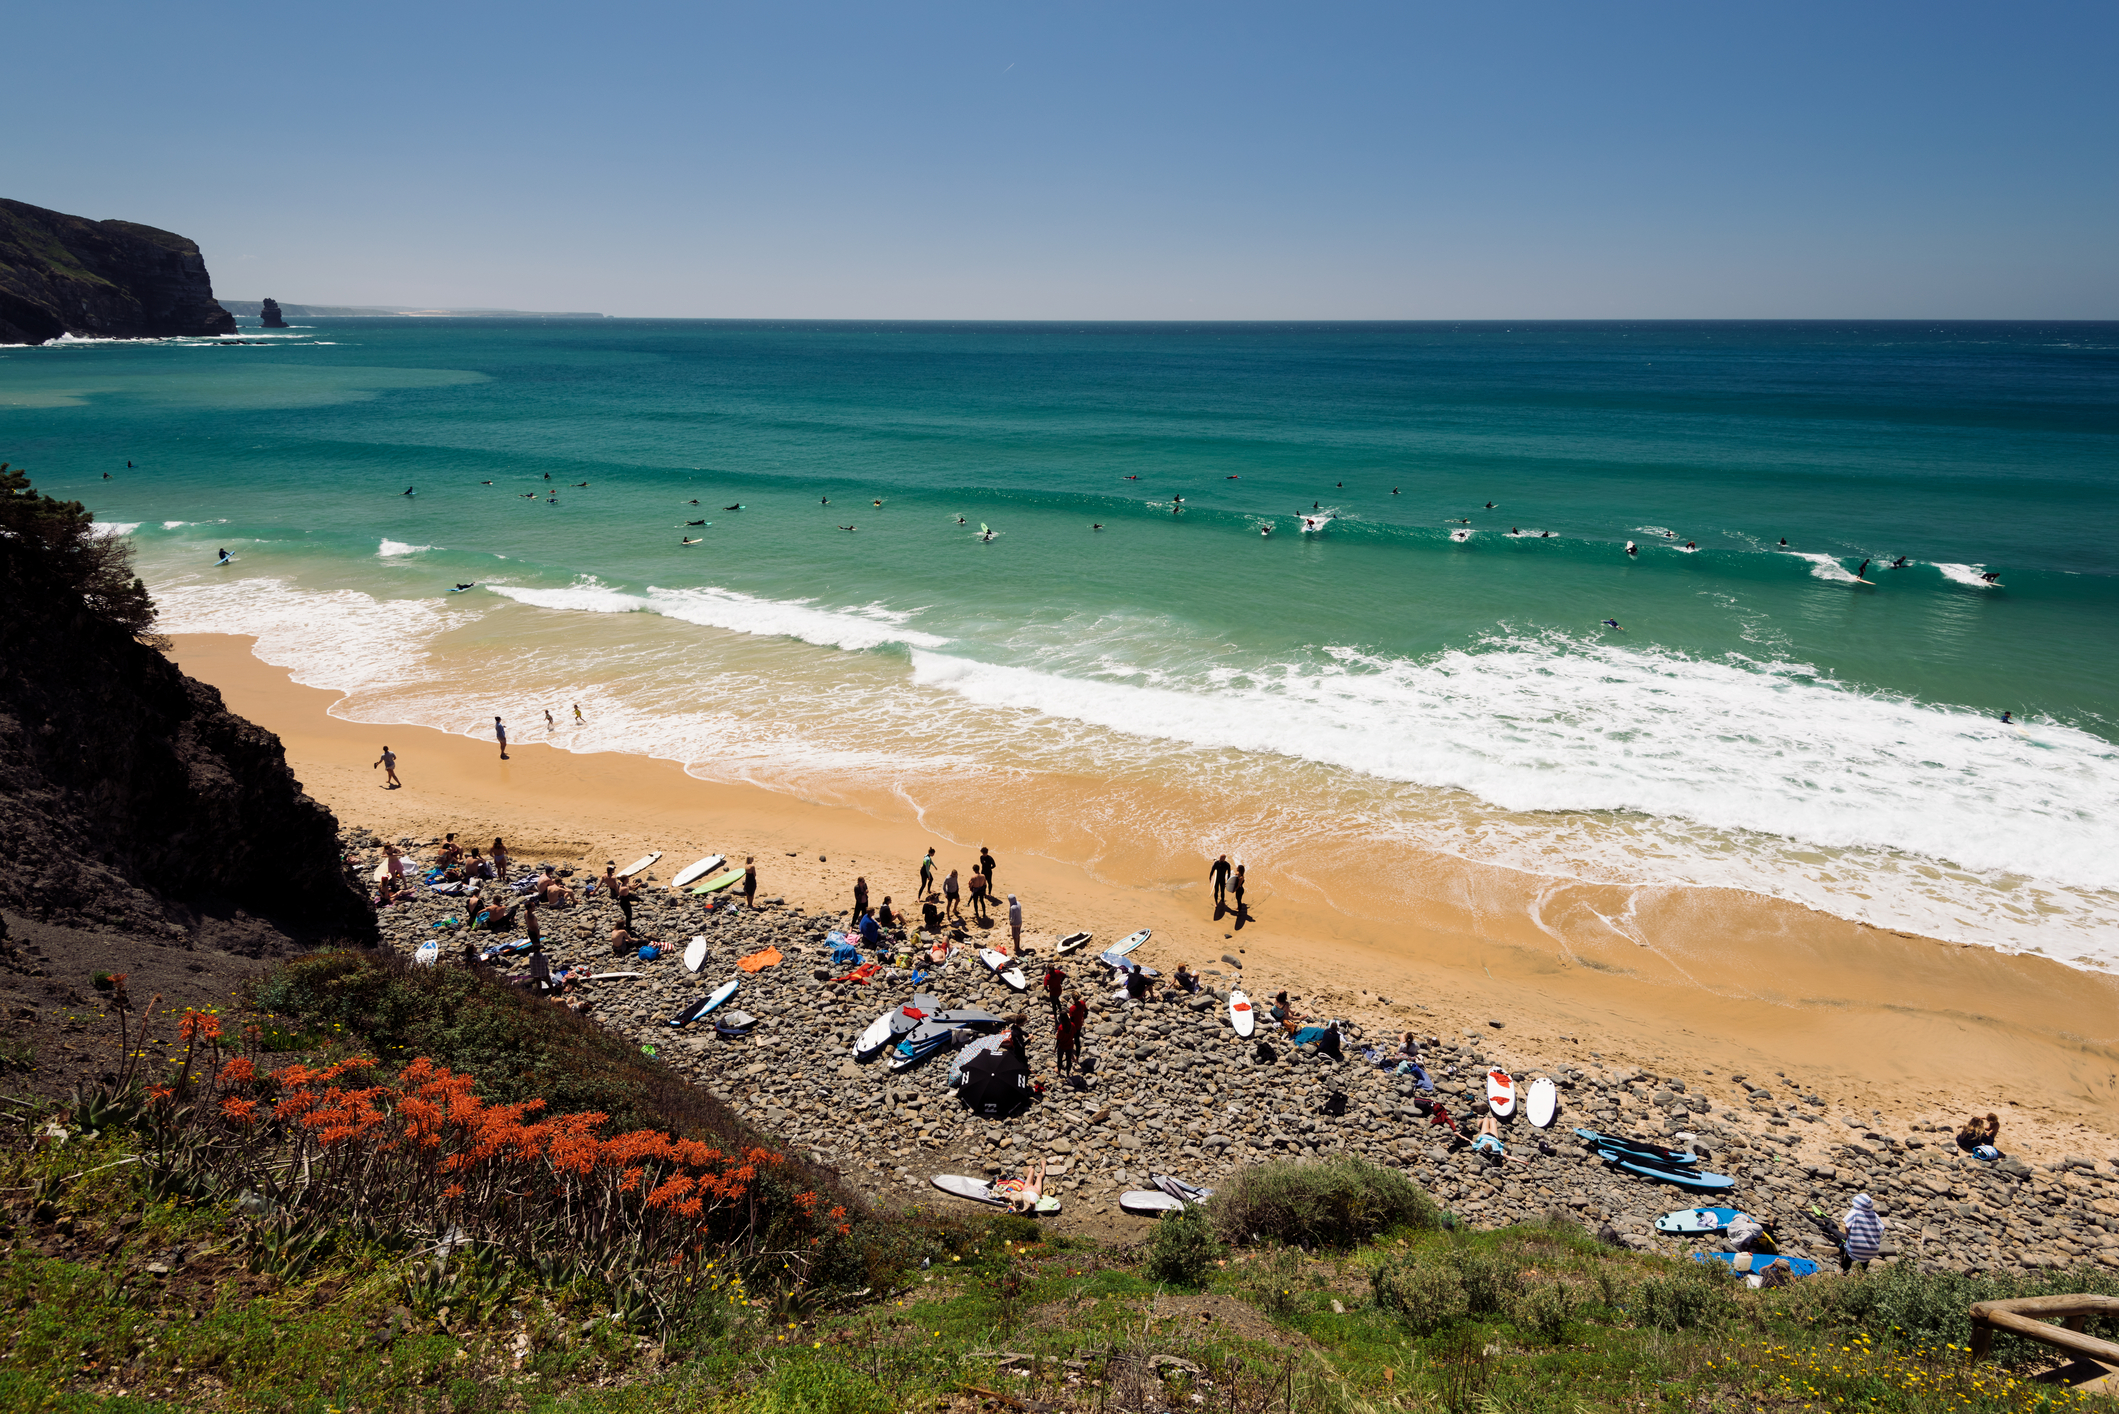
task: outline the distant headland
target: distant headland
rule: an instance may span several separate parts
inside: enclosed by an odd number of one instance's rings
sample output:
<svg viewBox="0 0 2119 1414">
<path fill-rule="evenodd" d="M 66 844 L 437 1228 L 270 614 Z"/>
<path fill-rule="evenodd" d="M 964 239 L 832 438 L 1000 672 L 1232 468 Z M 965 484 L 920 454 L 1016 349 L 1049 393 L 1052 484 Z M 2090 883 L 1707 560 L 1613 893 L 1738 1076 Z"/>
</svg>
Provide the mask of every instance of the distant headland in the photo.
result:
<svg viewBox="0 0 2119 1414">
<path fill-rule="evenodd" d="M 474 317 L 499 318 L 601 319 L 611 317 L 601 313 L 574 311 L 539 311 L 489 308 L 423 308 L 408 306 L 347 306 L 316 304 L 301 304 L 279 301 L 278 309 L 287 318 L 394 317 Z M 219 303 L 236 316 L 261 316 L 264 301 L 224 299 Z"/>
<path fill-rule="evenodd" d="M 235 332 L 234 318 L 214 299 L 204 259 L 195 242 L 174 233 L 122 220 L 96 221 L 0 198 L 0 344 L 41 344 L 62 336 L 120 338 L 215 335 Z"/>
</svg>

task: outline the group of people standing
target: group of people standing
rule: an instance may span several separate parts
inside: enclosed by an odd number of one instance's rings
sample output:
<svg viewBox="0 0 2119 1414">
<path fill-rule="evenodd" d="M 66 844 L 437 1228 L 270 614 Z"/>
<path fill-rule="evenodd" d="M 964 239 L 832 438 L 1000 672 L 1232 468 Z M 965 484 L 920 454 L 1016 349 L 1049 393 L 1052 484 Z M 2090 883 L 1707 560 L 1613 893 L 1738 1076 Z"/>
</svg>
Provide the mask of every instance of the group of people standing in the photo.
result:
<svg viewBox="0 0 2119 1414">
<path fill-rule="evenodd" d="M 1218 856 L 1210 867 L 1209 874 L 1214 889 L 1215 917 L 1217 921 L 1226 914 L 1234 914 L 1239 926 L 1249 920 L 1244 898 L 1246 884 L 1245 866 L 1239 863 L 1232 866 L 1228 856 L 1225 852 Z"/>
</svg>

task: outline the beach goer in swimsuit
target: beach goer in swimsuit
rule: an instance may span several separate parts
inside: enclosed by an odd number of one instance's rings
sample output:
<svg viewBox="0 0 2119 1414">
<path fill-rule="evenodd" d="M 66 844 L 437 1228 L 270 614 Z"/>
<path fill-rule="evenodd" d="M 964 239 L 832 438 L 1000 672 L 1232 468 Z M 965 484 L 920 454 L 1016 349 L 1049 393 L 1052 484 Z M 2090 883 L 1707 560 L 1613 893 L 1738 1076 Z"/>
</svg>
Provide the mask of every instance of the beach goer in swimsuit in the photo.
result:
<svg viewBox="0 0 2119 1414">
<path fill-rule="evenodd" d="M 1219 905 L 1224 903 L 1231 866 L 1227 855 L 1223 852 L 1210 866 L 1210 882 L 1212 883 L 1215 903 Z"/>
<path fill-rule="evenodd" d="M 556 722 L 552 714 L 549 709 L 542 709 L 547 723 L 548 731 L 556 729 Z"/>
<path fill-rule="evenodd" d="M 1274 1002 L 1268 1011 L 1269 1016 L 1286 1032 L 1291 1034 L 1299 1028 L 1301 1017 L 1293 1011 L 1287 991 L 1283 990 L 1277 993 Z"/>
<path fill-rule="evenodd" d="M 747 857 L 744 877 L 742 885 L 746 908 L 754 908 L 758 882 L 757 872 L 754 857 Z"/>
<path fill-rule="evenodd" d="M 1500 1135 L 1500 1128 L 1497 1118 L 1490 1112 L 1481 1119 L 1472 1147 L 1475 1152 L 1487 1152 L 1498 1158 L 1505 1157 L 1505 1150 Z"/>
<path fill-rule="evenodd" d="M 505 881 L 509 865 L 509 854 L 502 838 L 496 836 L 489 851 L 496 878 Z"/>
<path fill-rule="evenodd" d="M 974 920 L 982 923 L 986 922 L 986 910 L 988 889 L 985 877 L 976 867 L 972 872 L 968 881 L 973 911 Z"/>
<path fill-rule="evenodd" d="M 507 748 L 507 736 L 505 727 L 501 717 L 495 715 L 494 720 L 494 729 L 499 746 L 500 758 L 505 760 L 509 759 Z"/>
<path fill-rule="evenodd" d="M 1411 1076 L 1422 1090 L 1433 1092 L 1434 1083 L 1422 1064 L 1422 1054 L 1416 1033 L 1407 1030 L 1403 1035 L 1397 1052 L 1395 1074 Z"/>
<path fill-rule="evenodd" d="M 384 769 L 387 789 L 402 788 L 396 770 L 396 756 L 388 745 L 384 744 L 381 750 L 381 756 L 371 769 L 379 766 Z"/>
</svg>

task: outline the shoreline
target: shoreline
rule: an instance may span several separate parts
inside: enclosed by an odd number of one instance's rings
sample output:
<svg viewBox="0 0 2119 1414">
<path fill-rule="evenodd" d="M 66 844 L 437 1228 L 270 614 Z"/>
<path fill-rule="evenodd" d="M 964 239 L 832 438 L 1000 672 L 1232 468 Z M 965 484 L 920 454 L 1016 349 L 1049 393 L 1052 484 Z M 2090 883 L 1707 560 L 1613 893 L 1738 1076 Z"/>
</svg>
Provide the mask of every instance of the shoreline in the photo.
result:
<svg viewBox="0 0 2119 1414">
<path fill-rule="evenodd" d="M 2119 1152 L 2119 980 L 2048 960 L 1874 928 L 1736 890 L 1572 884 L 1434 855 L 1375 862 L 1415 881 L 1415 907 L 1371 917 L 1346 905 L 1361 898 L 1360 877 L 1256 880 L 1249 897 L 1261 919 L 1241 931 L 1213 922 L 1203 857 L 1189 879 L 1161 851 L 1107 839 L 1087 861 L 1040 856 L 1055 840 L 940 833 L 876 810 L 812 803 L 754 785 L 701 782 L 673 762 L 613 753 L 572 753 L 521 735 L 503 764 L 495 747 L 420 726 L 355 724 L 330 714 L 341 693 L 299 686 L 252 654 L 248 636 L 175 635 L 169 655 L 189 674 L 221 689 L 230 709 L 280 736 L 296 776 L 347 827 L 426 839 L 451 830 L 481 847 L 499 833 L 517 856 L 594 867 L 661 849 L 661 880 L 702 854 L 757 855 L 762 892 L 818 913 L 846 912 L 855 874 L 867 876 L 873 898 L 912 899 L 919 856 L 932 844 L 944 869 L 968 870 L 982 844 L 995 850 L 1000 891 L 1022 896 L 1026 942 L 1085 928 L 1110 941 L 1145 926 L 1156 933 L 1141 955 L 1160 968 L 1218 966 L 1222 952 L 1241 959 L 1246 988 L 1261 999 L 1286 986 L 1304 1012 L 1348 1015 L 1377 1034 L 1394 1027 L 1447 1036 L 1474 1029 L 1502 1062 L 1569 1044 L 1586 1057 L 1689 1077 L 1784 1076 L 1893 1132 L 2001 1110 L 2005 1151 L 2034 1162 L 2075 1154 L 2103 1161 Z M 372 763 L 385 740 L 397 751 L 405 790 L 386 792 Z"/>
</svg>

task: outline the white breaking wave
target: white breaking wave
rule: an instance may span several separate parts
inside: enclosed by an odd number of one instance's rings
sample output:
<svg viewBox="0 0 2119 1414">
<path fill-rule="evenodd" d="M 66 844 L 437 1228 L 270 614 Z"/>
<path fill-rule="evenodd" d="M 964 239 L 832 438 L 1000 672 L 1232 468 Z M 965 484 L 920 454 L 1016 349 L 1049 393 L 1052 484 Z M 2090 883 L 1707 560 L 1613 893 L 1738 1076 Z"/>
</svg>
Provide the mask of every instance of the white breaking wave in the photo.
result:
<svg viewBox="0 0 2119 1414">
<path fill-rule="evenodd" d="M 1947 579 L 1958 584 L 1982 590 L 1994 589 L 1996 585 L 1983 579 L 1981 566 L 1951 563 L 1937 563 L 1934 567 Z"/>
<path fill-rule="evenodd" d="M 377 554 L 379 558 L 397 558 L 438 548 L 431 545 L 414 545 L 385 538 L 381 540 Z"/>
<path fill-rule="evenodd" d="M 1552 636 L 1502 640 L 1418 662 L 1331 648 L 1332 665 L 1257 675 L 1202 691 L 1095 681 L 923 652 L 913 653 L 914 679 L 992 707 L 1027 709 L 1196 746 L 1280 754 L 1389 780 L 1462 789 L 1512 812 L 1636 812 L 1825 846 L 1920 855 L 1936 865 L 2093 891 L 2119 890 L 2119 747 L 2071 727 L 2037 726 L 2026 736 L 1972 712 L 1851 690 L 1802 666 L 1697 659 Z"/>
<path fill-rule="evenodd" d="M 1810 563 L 1812 576 L 1829 582 L 1853 584 L 1863 582 L 1832 556 L 1816 553 L 1789 551 L 1792 556 Z"/>
<path fill-rule="evenodd" d="M 570 587 L 558 590 L 496 584 L 486 586 L 495 593 L 540 608 L 594 612 L 647 612 L 704 626 L 764 636 L 784 636 L 827 647 L 861 651 L 893 643 L 929 649 L 945 646 L 949 639 L 904 626 L 914 611 L 892 611 L 877 605 L 838 610 L 816 608 L 812 601 L 777 601 L 719 588 L 667 589 L 651 587 L 642 595 L 610 588 L 589 576 Z"/>
<path fill-rule="evenodd" d="M 303 685 L 346 691 L 416 682 L 428 675 L 419 650 L 445 631 L 477 620 L 476 613 L 453 612 L 423 601 L 384 601 L 357 590 L 302 591 L 285 579 L 251 578 L 213 583 L 192 583 L 156 588 L 157 629 L 163 634 L 216 633 L 248 635 L 257 638 L 256 657 L 289 670 L 293 680 Z"/>
</svg>

